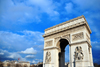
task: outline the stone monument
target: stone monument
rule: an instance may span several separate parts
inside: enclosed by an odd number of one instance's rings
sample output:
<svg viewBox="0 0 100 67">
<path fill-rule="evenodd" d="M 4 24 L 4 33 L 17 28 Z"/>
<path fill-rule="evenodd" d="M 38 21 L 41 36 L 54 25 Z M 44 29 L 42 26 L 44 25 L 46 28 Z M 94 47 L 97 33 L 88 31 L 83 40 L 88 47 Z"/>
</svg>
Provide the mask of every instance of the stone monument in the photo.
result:
<svg viewBox="0 0 100 67">
<path fill-rule="evenodd" d="M 92 51 L 91 46 L 92 48 L 90 38 L 91 31 L 87 22 L 84 16 L 83 15 L 81 16 L 68 21 L 62 23 L 54 26 L 47 29 L 45 29 L 45 34 L 43 35 L 44 39 L 44 52 L 43 63 L 43 67 L 65 67 L 65 48 L 68 44 L 69 46 L 69 53 L 70 67 L 88 67 L 93 66 L 93 64 Z"/>
</svg>

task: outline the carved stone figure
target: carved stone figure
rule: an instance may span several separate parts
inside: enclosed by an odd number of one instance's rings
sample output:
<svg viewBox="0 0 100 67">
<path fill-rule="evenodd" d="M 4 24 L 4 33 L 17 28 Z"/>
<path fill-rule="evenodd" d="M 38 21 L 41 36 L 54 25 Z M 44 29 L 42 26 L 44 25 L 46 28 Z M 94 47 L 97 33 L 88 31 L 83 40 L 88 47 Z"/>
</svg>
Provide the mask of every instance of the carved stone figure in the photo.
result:
<svg viewBox="0 0 100 67">
<path fill-rule="evenodd" d="M 76 47 L 75 52 L 75 60 L 82 60 L 84 55 L 83 54 L 81 46 L 77 46 L 79 47 Z"/>
<path fill-rule="evenodd" d="M 51 53 L 50 52 L 46 52 L 46 57 L 45 62 L 48 63 L 51 61 Z"/>
</svg>

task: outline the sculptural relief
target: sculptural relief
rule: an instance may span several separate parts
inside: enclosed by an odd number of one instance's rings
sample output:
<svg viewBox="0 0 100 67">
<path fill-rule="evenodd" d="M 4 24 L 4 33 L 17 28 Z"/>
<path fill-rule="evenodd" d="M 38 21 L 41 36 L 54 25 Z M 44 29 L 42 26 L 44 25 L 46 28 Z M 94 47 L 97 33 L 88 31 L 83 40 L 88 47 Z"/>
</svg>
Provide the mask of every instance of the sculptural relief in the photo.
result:
<svg viewBox="0 0 100 67">
<path fill-rule="evenodd" d="M 56 37 L 63 35 L 61 34 L 66 35 L 68 35 L 72 32 L 76 31 L 80 29 L 84 29 L 84 26 L 81 27 L 72 29 L 72 30 L 65 31 L 57 34 L 55 34 L 51 36 L 45 37 L 44 39 L 46 40 L 51 38 L 55 38 L 53 37 L 58 38 Z"/>
<path fill-rule="evenodd" d="M 45 62 L 47 63 L 51 62 L 51 53 L 50 52 L 46 52 L 46 57 Z"/>
<path fill-rule="evenodd" d="M 45 42 L 45 47 L 52 46 L 53 42 L 52 40 Z"/>
<path fill-rule="evenodd" d="M 80 33 L 72 35 L 72 41 L 79 40 L 79 39 L 83 39 L 84 37 L 83 32 Z"/>
<path fill-rule="evenodd" d="M 82 60 L 84 56 L 82 51 L 82 47 L 81 46 L 77 46 L 79 47 L 76 47 L 75 52 L 75 60 Z"/>
</svg>

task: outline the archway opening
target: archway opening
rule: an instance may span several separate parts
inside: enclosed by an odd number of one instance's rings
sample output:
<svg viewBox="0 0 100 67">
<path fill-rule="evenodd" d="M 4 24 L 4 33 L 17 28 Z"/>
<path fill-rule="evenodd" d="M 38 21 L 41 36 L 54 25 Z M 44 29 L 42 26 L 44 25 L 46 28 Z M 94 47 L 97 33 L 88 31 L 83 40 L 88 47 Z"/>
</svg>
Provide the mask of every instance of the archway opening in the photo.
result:
<svg viewBox="0 0 100 67">
<path fill-rule="evenodd" d="M 59 43 L 60 41 L 59 47 L 60 45 L 60 49 L 61 51 L 59 53 L 59 67 L 65 67 L 65 49 L 68 44 L 69 44 L 68 40 L 64 39 L 60 39 Z"/>
</svg>

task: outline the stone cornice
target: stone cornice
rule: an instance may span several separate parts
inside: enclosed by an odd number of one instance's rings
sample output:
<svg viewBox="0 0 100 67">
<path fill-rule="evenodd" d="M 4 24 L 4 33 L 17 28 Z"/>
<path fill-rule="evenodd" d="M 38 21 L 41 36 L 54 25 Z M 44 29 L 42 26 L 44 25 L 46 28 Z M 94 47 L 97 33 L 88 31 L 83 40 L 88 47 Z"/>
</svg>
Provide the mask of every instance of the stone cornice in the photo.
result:
<svg viewBox="0 0 100 67">
<path fill-rule="evenodd" d="M 85 18 L 83 15 L 82 16 L 75 18 L 65 22 L 59 24 L 46 29 L 44 30 L 46 31 L 54 28 L 65 24 L 68 23 L 69 23 L 76 20 L 81 18 Z M 86 22 L 86 19 L 85 20 Z"/>
<path fill-rule="evenodd" d="M 87 41 L 80 41 L 82 42 L 70 43 L 69 46 L 82 43 L 88 43 L 88 46 L 91 47 L 92 47 L 90 43 Z M 47 50 L 57 49 L 60 50 L 58 47 L 51 47 L 49 48 L 45 48 L 44 51 Z"/>
<path fill-rule="evenodd" d="M 88 24 L 84 16 L 82 14 L 82 16 L 75 18 L 71 20 L 65 22 L 57 25 L 49 28 L 45 30 L 49 30 L 61 25 L 65 25 L 63 24 L 68 23 L 70 22 L 78 19 L 83 18 L 85 19 L 85 21 L 83 21 L 79 23 L 69 26 L 62 28 L 63 29 L 56 30 L 52 32 L 46 34 L 46 33 L 42 36 L 45 37 L 52 35 L 56 33 L 70 29 L 71 29 L 75 27 L 81 26 L 82 25 L 86 25 L 87 28 L 90 34 L 91 34 L 91 31 Z"/>
<path fill-rule="evenodd" d="M 86 20 L 86 26 L 90 34 L 92 33 L 92 32 Z"/>
<path fill-rule="evenodd" d="M 86 40 L 87 41 L 83 41 L 74 43 L 70 43 L 69 46 L 76 44 L 84 43 L 88 43 L 88 46 L 91 47 L 92 47 L 90 43 Z"/>
<path fill-rule="evenodd" d="M 52 48 L 45 48 L 44 50 L 56 49 L 60 50 L 58 49 L 60 48 L 54 47 L 50 47 Z"/>
<path fill-rule="evenodd" d="M 67 27 L 53 32 L 46 34 L 43 35 L 43 37 L 46 37 L 60 32 L 74 28 L 82 25 L 86 25 L 87 29 L 88 28 L 88 24 L 87 26 L 86 22 L 80 22 L 82 23 L 78 23 L 74 25 L 72 25 Z M 90 29 L 89 32 L 91 33 Z"/>
</svg>

